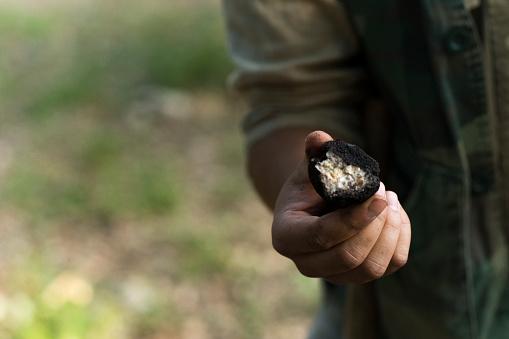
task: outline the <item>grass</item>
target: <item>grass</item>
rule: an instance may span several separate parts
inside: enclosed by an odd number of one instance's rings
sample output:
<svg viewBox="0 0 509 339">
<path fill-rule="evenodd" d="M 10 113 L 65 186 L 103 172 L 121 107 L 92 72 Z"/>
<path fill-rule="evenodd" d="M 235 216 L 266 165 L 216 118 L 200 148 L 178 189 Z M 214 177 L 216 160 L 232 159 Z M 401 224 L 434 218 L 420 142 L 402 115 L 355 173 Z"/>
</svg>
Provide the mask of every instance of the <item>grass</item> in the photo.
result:
<svg viewBox="0 0 509 339">
<path fill-rule="evenodd" d="M 200 10 L 159 3 L 154 1 L 147 3 L 147 8 L 143 9 L 133 1 L 113 5 L 91 0 L 86 10 L 65 5 L 62 9 L 40 14 L 27 14 L 22 11 L 3 11 L 0 22 L 0 46 L 4 52 L 0 66 L 2 73 L 3 92 L 16 99 L 17 104 L 22 104 L 25 112 L 39 118 L 55 112 L 58 107 L 96 101 L 116 107 L 129 97 L 136 85 L 151 84 L 189 89 L 222 87 L 226 75 L 231 69 L 226 53 L 223 35 L 223 28 L 217 4 L 204 3 L 194 6 Z"/>
<path fill-rule="evenodd" d="M 102 2 L 89 0 L 74 5 L 58 0 L 39 2 L 24 0 L 0 5 L 0 99 L 4 112 L 0 117 L 0 338 L 38 339 L 105 338 L 303 338 L 317 304 L 318 282 L 299 276 L 291 262 L 277 255 L 270 246 L 270 214 L 255 196 L 244 174 L 243 144 L 238 125 L 244 107 L 226 94 L 224 82 L 232 67 L 227 56 L 219 3 L 200 0 L 176 3 L 159 0 Z"/>
</svg>

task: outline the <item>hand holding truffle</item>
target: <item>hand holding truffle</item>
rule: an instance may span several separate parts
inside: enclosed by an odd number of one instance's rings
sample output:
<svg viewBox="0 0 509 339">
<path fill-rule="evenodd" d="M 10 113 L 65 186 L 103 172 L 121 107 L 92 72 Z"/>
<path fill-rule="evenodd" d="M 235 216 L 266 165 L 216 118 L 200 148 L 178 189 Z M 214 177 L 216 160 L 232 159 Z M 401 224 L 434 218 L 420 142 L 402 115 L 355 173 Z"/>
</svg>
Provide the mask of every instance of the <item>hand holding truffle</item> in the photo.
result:
<svg viewBox="0 0 509 339">
<path fill-rule="evenodd" d="M 384 184 L 378 182 L 378 164 L 373 169 L 373 163 L 363 160 L 359 163 L 346 163 L 337 157 L 337 152 L 330 152 L 331 143 L 325 149 L 327 154 L 324 158 L 324 143 L 333 139 L 324 132 L 313 132 L 306 138 L 306 158 L 286 182 L 280 193 L 275 207 L 272 234 L 274 248 L 281 254 L 293 260 L 300 272 L 306 276 L 323 278 L 334 284 L 364 283 L 391 273 L 403 266 L 407 262 L 411 234 L 409 218 L 399 202 L 396 193 L 385 190 Z M 334 187 L 338 188 L 347 199 L 343 202 L 326 183 L 324 188 L 319 195 L 311 183 L 308 172 L 311 163 L 318 172 L 332 178 Z M 329 213 L 332 201 L 333 208 L 338 208 Z M 346 182 L 353 178 L 354 184 Z M 332 169 L 333 174 L 325 173 Z M 350 179 L 344 177 L 345 171 Z"/>
</svg>

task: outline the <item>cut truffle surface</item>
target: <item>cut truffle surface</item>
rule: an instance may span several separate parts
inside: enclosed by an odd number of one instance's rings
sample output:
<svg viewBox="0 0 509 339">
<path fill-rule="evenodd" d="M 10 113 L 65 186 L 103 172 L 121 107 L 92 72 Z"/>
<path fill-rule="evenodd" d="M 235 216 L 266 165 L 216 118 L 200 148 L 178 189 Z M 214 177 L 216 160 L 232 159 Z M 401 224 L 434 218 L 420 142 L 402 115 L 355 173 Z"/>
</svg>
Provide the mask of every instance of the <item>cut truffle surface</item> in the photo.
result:
<svg viewBox="0 0 509 339">
<path fill-rule="evenodd" d="M 311 159 L 308 168 L 310 180 L 318 194 L 336 208 L 343 208 L 366 201 L 372 195 L 377 192 L 380 184 L 378 163 L 357 146 L 340 140 L 330 141 L 325 143 L 319 156 Z"/>
</svg>

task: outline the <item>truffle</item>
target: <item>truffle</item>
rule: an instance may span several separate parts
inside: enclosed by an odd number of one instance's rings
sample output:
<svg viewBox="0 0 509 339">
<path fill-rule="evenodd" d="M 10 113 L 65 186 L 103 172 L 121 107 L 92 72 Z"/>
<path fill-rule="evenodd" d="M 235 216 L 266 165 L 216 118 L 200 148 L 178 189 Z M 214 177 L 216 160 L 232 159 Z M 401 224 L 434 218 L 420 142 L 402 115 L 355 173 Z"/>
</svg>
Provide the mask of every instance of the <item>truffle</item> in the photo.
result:
<svg viewBox="0 0 509 339">
<path fill-rule="evenodd" d="M 379 173 L 380 171 L 378 163 L 357 146 L 340 140 L 333 140 L 325 143 L 319 155 L 310 160 L 308 170 L 310 181 L 317 192 L 324 200 L 328 201 L 333 208 L 345 208 L 363 202 L 376 193 L 380 185 Z"/>
</svg>

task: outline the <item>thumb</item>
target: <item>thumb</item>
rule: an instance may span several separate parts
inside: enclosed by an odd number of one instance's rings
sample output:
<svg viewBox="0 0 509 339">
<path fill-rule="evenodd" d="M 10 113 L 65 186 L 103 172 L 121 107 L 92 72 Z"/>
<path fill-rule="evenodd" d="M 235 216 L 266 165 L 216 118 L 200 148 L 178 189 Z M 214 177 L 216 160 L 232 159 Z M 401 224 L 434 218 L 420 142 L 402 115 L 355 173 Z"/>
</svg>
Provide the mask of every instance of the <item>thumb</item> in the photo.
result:
<svg viewBox="0 0 509 339">
<path fill-rule="evenodd" d="M 315 131 L 308 135 L 305 142 L 305 157 L 298 167 L 289 178 L 283 187 L 279 196 L 277 205 L 293 206 L 291 209 L 305 211 L 322 211 L 327 204 L 318 194 L 313 187 L 309 179 L 308 170 L 308 163 L 314 156 L 318 156 L 325 142 L 332 140 L 332 137 L 326 133 L 321 131 Z"/>
<path fill-rule="evenodd" d="M 291 176 L 289 181 L 295 184 L 300 184 L 307 183 L 312 184 L 309 182 L 308 169 L 308 164 L 311 159 L 315 157 L 319 156 L 325 142 L 332 140 L 332 137 L 328 134 L 322 131 L 314 131 L 307 136 L 305 140 L 305 157 L 298 167 Z"/>
<path fill-rule="evenodd" d="M 305 143 L 305 150 L 306 158 L 308 162 L 313 158 L 319 155 L 323 146 L 325 142 L 333 140 L 330 135 L 322 131 L 314 131 L 307 136 Z"/>
</svg>

